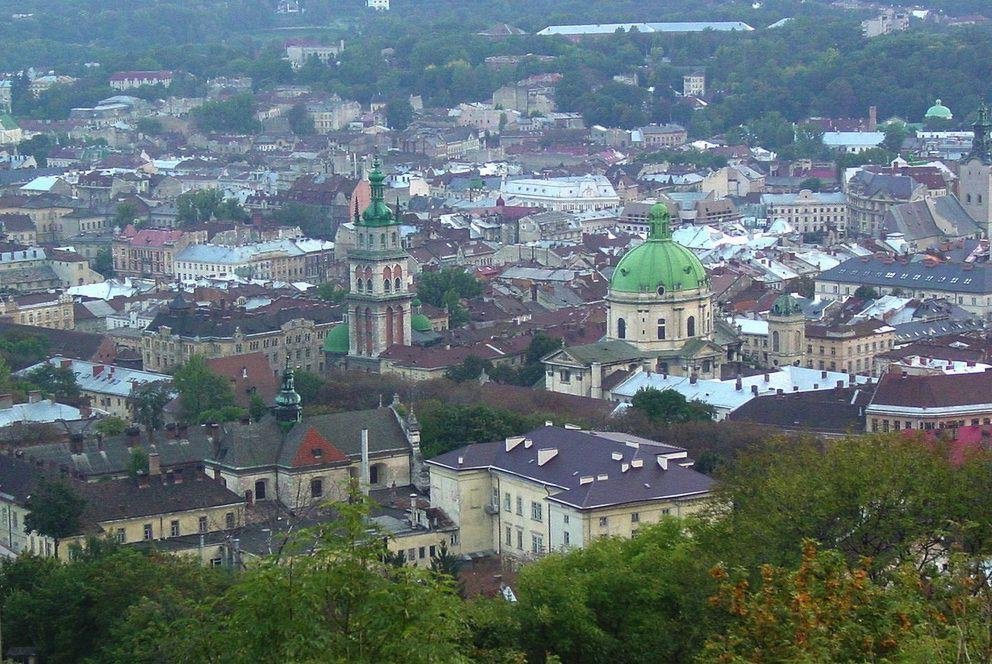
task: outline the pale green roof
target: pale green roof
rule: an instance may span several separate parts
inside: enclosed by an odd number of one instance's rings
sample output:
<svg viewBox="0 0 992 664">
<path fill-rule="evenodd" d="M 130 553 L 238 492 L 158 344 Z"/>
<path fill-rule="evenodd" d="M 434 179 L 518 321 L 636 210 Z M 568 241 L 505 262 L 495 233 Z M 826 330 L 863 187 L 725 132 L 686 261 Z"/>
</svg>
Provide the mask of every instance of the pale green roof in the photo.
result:
<svg viewBox="0 0 992 664">
<path fill-rule="evenodd" d="M 348 354 L 350 346 L 350 341 L 348 325 L 344 322 L 333 327 L 326 335 L 323 348 L 325 352 L 341 354 Z"/>
<path fill-rule="evenodd" d="M 629 252 L 622 258 L 613 274 L 610 287 L 613 291 L 633 293 L 662 293 L 671 291 L 692 290 L 704 287 L 708 284 L 708 277 L 702 264 L 692 252 L 672 240 L 667 206 L 660 203 L 651 208 L 649 221 L 650 231 L 647 241 Z"/>
<path fill-rule="evenodd" d="M 15 130 L 19 128 L 19 126 L 11 115 L 7 114 L 0 114 L 0 129 L 5 130 Z"/>
<path fill-rule="evenodd" d="M 950 109 L 942 104 L 940 99 L 936 99 L 935 104 L 928 109 L 925 115 L 925 119 L 931 119 L 952 120 L 953 115 Z"/>
</svg>

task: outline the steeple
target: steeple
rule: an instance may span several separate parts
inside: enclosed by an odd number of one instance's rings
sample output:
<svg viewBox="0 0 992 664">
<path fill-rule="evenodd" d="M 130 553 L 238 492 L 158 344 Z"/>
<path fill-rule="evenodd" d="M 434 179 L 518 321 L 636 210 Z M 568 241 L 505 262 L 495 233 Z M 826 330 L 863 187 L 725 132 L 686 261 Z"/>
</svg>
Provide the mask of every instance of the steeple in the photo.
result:
<svg viewBox="0 0 992 664">
<path fill-rule="evenodd" d="M 990 134 L 992 134 L 992 112 L 990 112 L 989 106 L 983 101 L 979 107 L 977 117 L 973 126 L 974 134 L 973 142 L 971 151 L 966 159 L 977 159 L 988 165 L 992 165 L 992 143 L 990 143 Z"/>
<path fill-rule="evenodd" d="M 671 234 L 669 213 L 666 205 L 662 203 L 656 203 L 651 207 L 649 215 L 649 229 L 648 240 L 671 240 Z"/>
<path fill-rule="evenodd" d="M 373 163 L 373 169 L 369 175 L 369 179 L 371 191 L 371 202 L 368 208 L 362 213 L 360 221 L 356 221 L 357 225 L 368 227 L 378 227 L 391 225 L 396 223 L 394 216 L 388 205 L 384 201 L 384 184 L 385 176 L 381 170 L 381 164 L 377 155 Z"/>
<path fill-rule="evenodd" d="M 283 423 L 293 423 L 301 421 L 302 415 L 301 397 L 295 390 L 294 375 L 287 356 L 286 365 L 283 374 L 281 388 L 275 399 L 273 411 L 278 422 Z"/>
</svg>

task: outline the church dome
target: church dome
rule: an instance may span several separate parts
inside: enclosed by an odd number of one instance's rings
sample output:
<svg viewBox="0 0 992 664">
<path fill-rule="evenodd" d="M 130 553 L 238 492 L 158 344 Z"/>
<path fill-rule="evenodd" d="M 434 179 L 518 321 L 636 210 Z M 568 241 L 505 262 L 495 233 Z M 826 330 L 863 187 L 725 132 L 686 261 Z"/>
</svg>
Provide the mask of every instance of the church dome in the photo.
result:
<svg viewBox="0 0 992 664">
<path fill-rule="evenodd" d="M 949 120 L 953 119 L 953 115 L 950 109 L 942 104 L 940 99 L 936 99 L 935 104 L 928 109 L 925 115 L 925 119 Z"/>
<path fill-rule="evenodd" d="M 360 225 L 368 227 L 388 226 L 396 223 L 393 213 L 384 200 L 384 184 L 385 176 L 381 170 L 381 166 L 377 156 L 373 164 L 373 169 L 369 175 L 369 179 L 371 191 L 371 203 L 360 216 Z"/>
<path fill-rule="evenodd" d="M 798 301 L 790 294 L 786 293 L 778 297 L 772 305 L 770 313 L 775 316 L 786 317 L 796 315 L 802 313 L 802 309 Z"/>
<path fill-rule="evenodd" d="M 348 354 L 350 346 L 349 326 L 344 322 L 333 327 L 326 335 L 323 348 L 325 352 L 339 354 Z"/>
<path fill-rule="evenodd" d="M 630 251 L 622 258 L 612 276 L 610 287 L 611 291 L 629 293 L 652 293 L 663 294 L 670 292 L 694 290 L 707 287 L 709 282 L 704 266 L 692 252 L 674 241 L 671 236 L 668 208 L 659 202 L 651 208 L 649 221 L 650 227 L 648 239 L 641 245 Z"/>
</svg>

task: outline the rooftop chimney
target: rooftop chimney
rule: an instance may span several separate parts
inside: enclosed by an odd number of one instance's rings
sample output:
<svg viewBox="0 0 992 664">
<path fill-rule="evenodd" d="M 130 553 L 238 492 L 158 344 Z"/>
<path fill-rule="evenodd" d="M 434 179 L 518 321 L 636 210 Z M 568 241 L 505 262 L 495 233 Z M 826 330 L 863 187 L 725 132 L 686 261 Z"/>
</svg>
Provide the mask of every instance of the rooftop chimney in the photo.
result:
<svg viewBox="0 0 992 664">
<path fill-rule="evenodd" d="M 148 456 L 148 472 L 149 476 L 157 476 L 161 474 L 161 467 L 160 456 L 155 446 L 152 444 Z"/>
<path fill-rule="evenodd" d="M 360 487 L 363 494 L 368 495 L 370 484 L 370 474 L 368 436 L 368 429 L 361 430 L 361 454 L 360 477 Z"/>
<path fill-rule="evenodd" d="M 698 380 L 697 374 L 694 372 L 690 374 L 690 384 L 695 385 L 697 382 L 697 378 Z"/>
<path fill-rule="evenodd" d="M 742 379 L 739 375 L 736 379 L 735 385 L 735 389 L 738 391 L 742 391 L 743 389 L 743 383 Z"/>
<path fill-rule="evenodd" d="M 757 396 L 759 391 L 759 389 L 757 385 L 751 385 L 751 391 L 752 395 Z"/>
<path fill-rule="evenodd" d="M 32 404 L 40 402 L 42 400 L 42 396 L 41 391 L 37 390 L 32 390 L 28 392 L 28 402 Z"/>
</svg>

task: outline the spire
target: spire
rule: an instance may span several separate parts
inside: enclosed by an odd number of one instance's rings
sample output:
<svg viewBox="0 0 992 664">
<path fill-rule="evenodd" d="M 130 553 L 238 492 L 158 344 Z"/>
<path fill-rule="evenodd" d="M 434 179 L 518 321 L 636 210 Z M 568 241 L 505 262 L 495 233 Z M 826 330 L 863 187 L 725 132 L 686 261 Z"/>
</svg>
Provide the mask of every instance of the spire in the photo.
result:
<svg viewBox="0 0 992 664">
<path fill-rule="evenodd" d="M 289 364 L 289 358 L 287 353 L 286 364 L 283 374 L 281 388 L 275 399 L 274 411 L 277 421 L 285 423 L 292 423 L 301 421 L 302 415 L 301 396 L 295 391 L 294 373 Z"/>
<path fill-rule="evenodd" d="M 651 207 L 649 215 L 649 229 L 648 240 L 671 240 L 670 222 L 668 208 L 664 203 L 656 203 Z"/>
<path fill-rule="evenodd" d="M 989 106 L 983 101 L 979 107 L 977 117 L 973 126 L 974 134 L 972 148 L 967 159 L 977 159 L 986 164 L 992 164 L 992 143 L 990 143 L 990 133 L 992 133 L 992 112 L 990 112 Z"/>
<path fill-rule="evenodd" d="M 385 175 L 382 173 L 380 159 L 376 156 L 373 162 L 373 168 L 368 177 L 371 190 L 371 202 L 369 206 L 362 214 L 360 218 L 356 223 L 365 226 L 386 226 L 396 223 L 392 212 L 389 207 L 384 201 L 384 185 Z"/>
</svg>

